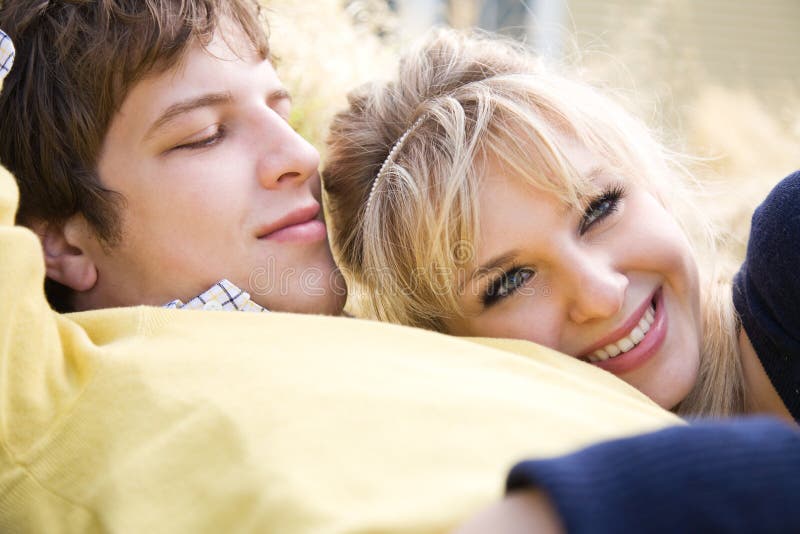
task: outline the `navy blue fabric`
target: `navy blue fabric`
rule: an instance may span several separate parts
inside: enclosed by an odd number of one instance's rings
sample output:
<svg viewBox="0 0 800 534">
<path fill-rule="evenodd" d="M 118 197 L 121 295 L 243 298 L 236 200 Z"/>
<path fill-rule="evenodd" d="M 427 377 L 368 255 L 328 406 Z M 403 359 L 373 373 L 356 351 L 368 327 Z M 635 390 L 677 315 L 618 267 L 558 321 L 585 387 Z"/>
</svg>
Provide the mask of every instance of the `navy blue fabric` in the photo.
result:
<svg viewBox="0 0 800 534">
<path fill-rule="evenodd" d="M 800 533 L 800 431 L 774 419 L 757 419 L 695 424 L 596 445 L 567 456 L 546 460 L 527 461 L 517 464 L 511 471 L 507 481 L 507 491 L 539 487 L 550 496 L 569 532 L 582 533 L 670 533 L 681 532 L 770 533 Z"/>
<path fill-rule="evenodd" d="M 745 261 L 734 279 L 733 300 L 743 326 L 770 380 L 795 420 L 800 421 L 800 172 L 795 172 L 779 183 L 754 213 Z"/>
</svg>

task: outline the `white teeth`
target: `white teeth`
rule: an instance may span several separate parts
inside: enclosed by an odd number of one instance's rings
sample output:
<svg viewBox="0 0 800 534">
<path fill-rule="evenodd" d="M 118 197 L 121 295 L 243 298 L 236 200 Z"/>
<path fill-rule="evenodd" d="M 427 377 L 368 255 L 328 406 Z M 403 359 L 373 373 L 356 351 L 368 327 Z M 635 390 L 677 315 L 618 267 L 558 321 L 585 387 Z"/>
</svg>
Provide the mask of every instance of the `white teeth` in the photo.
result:
<svg viewBox="0 0 800 534">
<path fill-rule="evenodd" d="M 631 337 L 626 337 L 617 342 L 617 344 L 623 352 L 626 352 L 632 349 L 635 345 L 634 341 L 629 338 Z"/>
<path fill-rule="evenodd" d="M 638 343 L 643 339 L 645 335 L 645 331 L 644 331 L 638 326 L 634 328 L 629 337 L 634 343 Z"/>
<path fill-rule="evenodd" d="M 588 356 L 588 357 L 591 362 L 595 362 L 607 360 L 610 356 L 609 353 L 602 349 L 598 349 L 598 350 Z"/>
<path fill-rule="evenodd" d="M 617 341 L 593 352 L 588 357 L 589 361 L 594 362 L 603 361 L 612 358 L 629 351 L 642 341 L 650 329 L 654 321 L 654 316 L 655 310 L 652 303 L 637 326 L 633 328 L 629 335 Z"/>
<path fill-rule="evenodd" d="M 635 327 L 643 331 L 642 332 L 646 333 L 649 329 L 652 324 L 653 321 L 647 319 L 647 317 L 643 317 L 639 324 Z"/>
</svg>

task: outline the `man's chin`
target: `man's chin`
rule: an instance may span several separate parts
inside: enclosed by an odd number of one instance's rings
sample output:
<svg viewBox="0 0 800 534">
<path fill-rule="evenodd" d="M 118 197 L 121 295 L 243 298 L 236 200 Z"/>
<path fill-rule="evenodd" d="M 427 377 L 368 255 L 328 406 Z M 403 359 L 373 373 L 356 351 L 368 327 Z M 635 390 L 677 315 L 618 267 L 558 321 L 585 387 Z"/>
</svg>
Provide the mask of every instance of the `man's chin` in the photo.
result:
<svg viewBox="0 0 800 534">
<path fill-rule="evenodd" d="M 347 297 L 347 288 L 344 278 L 334 262 L 327 241 L 301 250 L 294 250 L 290 247 L 280 251 L 273 251 L 262 265 L 252 270 L 244 286 L 253 301 L 271 311 L 310 314 L 341 315 Z"/>
<path fill-rule="evenodd" d="M 323 271 L 319 270 L 312 276 L 298 279 L 293 283 L 282 286 L 280 284 L 271 291 L 261 292 L 254 290 L 250 291 L 252 300 L 271 311 L 280 312 L 327 315 L 337 316 L 342 314 L 347 298 L 347 288 L 344 278 L 338 269 L 332 269 L 322 276 Z"/>
</svg>

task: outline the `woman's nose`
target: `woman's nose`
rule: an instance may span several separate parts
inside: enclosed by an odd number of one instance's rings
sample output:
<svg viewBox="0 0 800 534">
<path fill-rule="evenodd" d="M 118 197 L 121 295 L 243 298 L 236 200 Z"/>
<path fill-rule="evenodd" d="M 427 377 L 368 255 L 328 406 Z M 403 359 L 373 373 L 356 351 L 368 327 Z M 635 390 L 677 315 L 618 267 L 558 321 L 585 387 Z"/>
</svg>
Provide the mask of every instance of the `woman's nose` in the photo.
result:
<svg viewBox="0 0 800 534">
<path fill-rule="evenodd" d="M 600 261 L 596 258 L 586 256 L 579 258 L 575 258 L 569 268 L 572 280 L 567 281 L 572 285 L 570 293 L 569 316 L 572 321 L 579 324 L 588 322 L 597 319 L 604 319 L 615 316 L 624 306 L 625 295 L 629 282 L 627 276 L 617 270 L 608 261 Z"/>
</svg>

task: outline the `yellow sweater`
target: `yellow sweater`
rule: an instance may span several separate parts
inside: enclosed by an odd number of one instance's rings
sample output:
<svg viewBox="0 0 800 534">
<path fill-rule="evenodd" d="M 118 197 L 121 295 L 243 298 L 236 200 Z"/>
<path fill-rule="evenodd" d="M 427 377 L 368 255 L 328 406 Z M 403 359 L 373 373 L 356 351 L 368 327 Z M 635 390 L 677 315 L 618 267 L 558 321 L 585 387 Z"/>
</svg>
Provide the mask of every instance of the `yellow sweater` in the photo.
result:
<svg viewBox="0 0 800 534">
<path fill-rule="evenodd" d="M 647 430 L 678 422 L 627 385 L 592 367 L 523 342 L 496 342 L 521 354 L 414 329 L 350 319 L 282 314 L 243 314 L 177 311 L 143 307 L 61 315 L 50 310 L 43 293 L 43 258 L 35 234 L 12 224 L 17 192 L 11 176 L 0 169 L 0 533 L 116 532 L 131 533 L 271 532 L 281 534 L 363 532 L 408 533 L 443 532 L 501 494 L 506 471 L 517 459 L 562 453 L 597 440 Z"/>
</svg>

